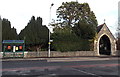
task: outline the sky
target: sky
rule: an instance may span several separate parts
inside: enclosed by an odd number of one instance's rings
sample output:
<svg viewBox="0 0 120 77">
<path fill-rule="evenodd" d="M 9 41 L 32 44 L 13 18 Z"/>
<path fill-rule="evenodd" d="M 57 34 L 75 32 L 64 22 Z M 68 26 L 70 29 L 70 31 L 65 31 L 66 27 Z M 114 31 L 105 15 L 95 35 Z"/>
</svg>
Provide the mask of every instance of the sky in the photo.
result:
<svg viewBox="0 0 120 77">
<path fill-rule="evenodd" d="M 87 2 L 89 5 L 91 9 L 95 14 L 96 17 L 98 21 L 98 25 L 100 25 L 104 23 L 104 18 L 105 20 L 105 22 L 108 27 L 115 36 L 117 25 L 118 27 L 118 4 L 119 0 L 0 0 L 0 14 L 1 18 L 5 18 L 9 20 L 11 23 L 12 28 L 13 26 L 17 29 L 17 33 L 20 33 L 21 30 L 24 29 L 24 28 L 27 24 L 31 18 L 33 16 L 37 17 L 41 17 L 43 20 L 43 25 L 48 25 L 50 21 L 50 20 L 55 19 L 56 19 L 56 10 L 62 3 L 63 2 L 79 1 L 77 2 L 82 3 Z M 52 6 L 51 11 L 50 13 L 50 7 L 53 2 L 54 6 Z M 50 15 L 51 13 L 51 17 Z"/>
</svg>

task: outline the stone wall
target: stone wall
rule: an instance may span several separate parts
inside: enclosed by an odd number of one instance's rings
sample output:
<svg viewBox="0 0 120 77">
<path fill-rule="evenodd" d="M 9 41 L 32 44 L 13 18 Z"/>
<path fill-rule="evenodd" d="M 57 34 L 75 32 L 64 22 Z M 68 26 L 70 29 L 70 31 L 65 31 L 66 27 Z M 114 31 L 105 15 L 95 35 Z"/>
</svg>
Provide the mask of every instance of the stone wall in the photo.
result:
<svg viewBox="0 0 120 77">
<path fill-rule="evenodd" d="M 120 50 L 117 50 L 115 54 L 117 55 L 115 56 L 120 56 Z"/>
<path fill-rule="evenodd" d="M 51 57 L 71 57 L 84 56 L 99 56 L 101 55 L 96 55 L 98 54 L 94 51 L 81 51 L 67 52 L 53 51 L 51 51 Z M 24 58 L 29 58 L 42 57 L 48 57 L 48 51 L 43 51 L 37 52 L 33 51 L 35 52 L 24 52 Z M 120 51 L 116 51 L 115 55 L 116 53 L 116 56 L 120 56 Z M 0 54 L 1 58 L 3 55 L 2 51 Z M 6 56 L 6 57 L 10 57 L 8 56 L 10 55 Z M 9 54 L 10 54 L 10 53 L 9 52 Z M 11 54 L 12 54 L 12 53 L 11 52 Z"/>
<path fill-rule="evenodd" d="M 55 51 L 51 51 L 51 57 L 64 57 L 77 56 L 96 56 L 95 52 L 93 51 L 82 51 L 68 52 L 63 52 Z M 42 51 L 40 52 L 26 52 L 24 55 L 25 58 L 34 57 L 48 57 L 47 54 L 48 56 L 48 51 Z"/>
</svg>

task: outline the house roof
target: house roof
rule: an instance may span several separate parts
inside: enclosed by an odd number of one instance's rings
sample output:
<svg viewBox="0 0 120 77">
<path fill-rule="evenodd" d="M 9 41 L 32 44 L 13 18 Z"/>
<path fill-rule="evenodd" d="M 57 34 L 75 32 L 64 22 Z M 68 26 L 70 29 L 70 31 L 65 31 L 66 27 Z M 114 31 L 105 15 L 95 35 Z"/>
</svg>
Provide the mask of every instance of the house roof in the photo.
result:
<svg viewBox="0 0 120 77">
<path fill-rule="evenodd" d="M 97 27 L 97 33 L 99 33 L 104 25 L 105 26 L 108 28 L 108 30 L 113 37 L 115 40 L 115 38 L 109 29 L 106 24 L 107 23 L 104 23 L 100 25 Z"/>
<path fill-rule="evenodd" d="M 99 33 L 99 32 L 102 28 L 105 23 L 102 24 L 97 27 L 97 33 Z"/>
</svg>

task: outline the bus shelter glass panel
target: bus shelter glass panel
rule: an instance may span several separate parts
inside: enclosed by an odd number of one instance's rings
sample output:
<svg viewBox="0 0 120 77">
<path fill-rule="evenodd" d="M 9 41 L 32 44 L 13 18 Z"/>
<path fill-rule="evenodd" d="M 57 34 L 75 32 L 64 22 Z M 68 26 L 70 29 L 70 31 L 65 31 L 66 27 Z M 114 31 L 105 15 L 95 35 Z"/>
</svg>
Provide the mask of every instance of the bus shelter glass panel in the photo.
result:
<svg viewBox="0 0 120 77">
<path fill-rule="evenodd" d="M 22 57 L 24 56 L 24 49 L 25 47 L 24 40 L 3 40 L 3 57 Z M 9 55 L 10 56 L 8 56 L 8 55 Z M 21 55 L 22 56 L 20 56 L 20 55 Z"/>
</svg>

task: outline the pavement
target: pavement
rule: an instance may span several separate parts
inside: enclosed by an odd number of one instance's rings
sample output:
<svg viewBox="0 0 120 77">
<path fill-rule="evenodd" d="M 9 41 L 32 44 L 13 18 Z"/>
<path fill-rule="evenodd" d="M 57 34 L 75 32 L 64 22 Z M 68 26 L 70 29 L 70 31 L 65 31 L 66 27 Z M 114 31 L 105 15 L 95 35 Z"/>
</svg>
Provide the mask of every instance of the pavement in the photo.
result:
<svg viewBox="0 0 120 77">
<path fill-rule="evenodd" d="M 84 56 L 80 57 L 53 57 L 47 58 L 49 57 L 43 58 L 10 58 L 0 59 L 3 61 L 12 61 L 25 60 L 41 60 L 49 62 L 63 62 L 66 61 L 64 62 L 69 61 L 91 61 L 104 60 L 117 60 L 120 58 L 118 57 L 114 57 L 106 56 L 92 57 L 88 56 L 90 57 L 86 56 L 88 57 L 82 57 Z"/>
</svg>

